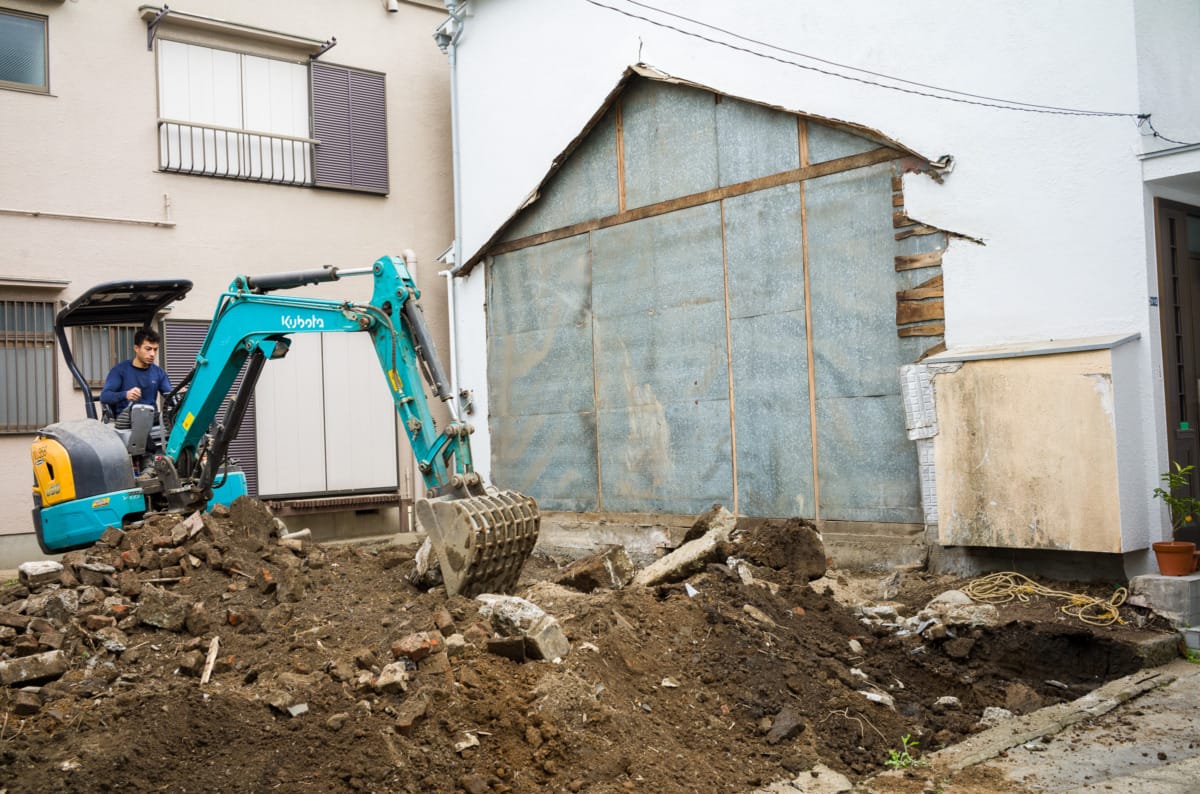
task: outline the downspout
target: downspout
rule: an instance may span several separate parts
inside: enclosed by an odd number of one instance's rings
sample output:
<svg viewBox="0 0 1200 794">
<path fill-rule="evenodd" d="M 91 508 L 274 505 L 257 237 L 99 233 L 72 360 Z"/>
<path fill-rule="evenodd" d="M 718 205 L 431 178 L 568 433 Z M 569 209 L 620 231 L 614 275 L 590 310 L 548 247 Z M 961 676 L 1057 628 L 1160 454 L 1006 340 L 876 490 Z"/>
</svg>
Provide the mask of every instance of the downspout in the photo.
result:
<svg viewBox="0 0 1200 794">
<path fill-rule="evenodd" d="M 457 420 L 460 412 L 458 402 L 460 398 L 458 349 L 457 342 L 456 291 L 455 278 L 462 265 L 462 204 L 457 77 L 457 44 L 463 29 L 459 0 L 444 0 L 449 17 L 434 34 L 435 41 L 448 58 L 451 99 L 451 119 L 454 233 L 450 267 L 438 273 L 447 278 L 447 292 L 449 335 L 449 352 L 451 387 L 454 398 L 448 404 L 452 417 Z"/>
</svg>

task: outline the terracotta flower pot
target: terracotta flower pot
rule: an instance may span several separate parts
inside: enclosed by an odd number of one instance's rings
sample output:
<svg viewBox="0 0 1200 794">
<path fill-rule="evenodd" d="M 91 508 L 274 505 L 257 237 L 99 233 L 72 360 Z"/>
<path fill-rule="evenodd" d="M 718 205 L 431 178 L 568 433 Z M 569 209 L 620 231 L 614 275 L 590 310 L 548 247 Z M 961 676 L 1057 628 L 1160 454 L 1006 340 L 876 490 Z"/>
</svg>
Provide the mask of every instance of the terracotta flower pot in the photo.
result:
<svg viewBox="0 0 1200 794">
<path fill-rule="evenodd" d="M 1153 543 L 1152 547 L 1155 553 L 1160 572 L 1167 576 L 1181 576 L 1191 574 L 1195 568 L 1196 543 L 1184 541 L 1166 541 Z"/>
</svg>

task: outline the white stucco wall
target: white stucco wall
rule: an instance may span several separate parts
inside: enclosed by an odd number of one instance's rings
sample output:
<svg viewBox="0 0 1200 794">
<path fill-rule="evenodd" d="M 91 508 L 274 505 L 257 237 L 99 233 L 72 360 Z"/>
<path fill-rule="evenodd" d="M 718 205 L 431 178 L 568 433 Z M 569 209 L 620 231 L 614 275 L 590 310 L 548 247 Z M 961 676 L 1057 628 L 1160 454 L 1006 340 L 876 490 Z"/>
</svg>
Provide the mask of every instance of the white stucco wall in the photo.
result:
<svg viewBox="0 0 1200 794">
<path fill-rule="evenodd" d="M 824 75 L 699 40 L 577 0 L 473 0 L 458 52 L 464 256 L 471 257 L 517 209 L 596 110 L 627 67 L 640 61 L 664 72 L 742 98 L 869 127 L 932 159 L 951 154 L 956 166 L 943 185 L 913 174 L 905 178 L 905 206 L 910 217 L 981 241 L 954 240 L 944 258 L 946 338 L 951 349 L 1017 342 L 1137 333 L 1142 337 L 1121 352 L 1124 439 L 1119 441 L 1120 497 L 1130 545 L 1141 544 L 1158 516 L 1148 497 L 1164 458 L 1158 316 L 1147 299 L 1157 293 L 1151 201 L 1156 194 L 1198 202 L 1186 180 L 1145 189 L 1139 154 L 1172 145 L 1147 136 L 1131 116 L 1087 116 L 1021 112 L 940 100 Z M 1200 6 L 1186 0 L 1147 4 L 1127 0 L 989 3 L 930 0 L 916 4 L 824 3 L 769 0 L 749 6 L 713 0 L 654 0 L 653 6 L 794 51 L 887 75 L 984 96 L 1059 107 L 1132 114 L 1149 112 L 1158 131 L 1182 141 L 1200 140 L 1200 108 L 1188 88 L 1200 80 L 1200 64 L 1192 55 L 1200 28 Z M 482 324 L 462 311 L 458 328 L 460 380 L 476 391 L 476 406 L 483 408 L 486 338 Z M 747 43 L 621 0 L 598 2 L 793 61 L 868 79 L 872 77 Z M 461 290 L 482 300 L 482 267 Z"/>
</svg>

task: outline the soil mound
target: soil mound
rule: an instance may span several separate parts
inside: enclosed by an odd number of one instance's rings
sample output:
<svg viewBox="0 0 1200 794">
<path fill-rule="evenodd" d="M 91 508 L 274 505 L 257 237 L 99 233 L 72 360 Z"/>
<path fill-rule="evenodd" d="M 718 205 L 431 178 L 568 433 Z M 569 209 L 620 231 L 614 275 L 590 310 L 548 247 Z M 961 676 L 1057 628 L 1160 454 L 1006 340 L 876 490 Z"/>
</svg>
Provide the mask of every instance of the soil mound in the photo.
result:
<svg viewBox="0 0 1200 794">
<path fill-rule="evenodd" d="M 411 585 L 414 547 L 333 547 L 277 537 L 279 527 L 263 504 L 243 498 L 232 509 L 204 516 L 153 518 L 136 530 L 110 533 L 93 549 L 68 554 L 52 581 L 10 583 L 0 588 L 0 775 L 11 792 L 195 791 L 432 792 L 745 792 L 823 764 L 856 779 L 879 770 L 905 735 L 929 750 L 974 732 L 987 707 L 1029 708 L 1070 699 L 1138 667 L 1137 656 L 1113 651 L 1096 663 L 1037 670 L 1028 654 L 1029 620 L 937 624 L 916 632 L 885 611 L 866 614 L 839 603 L 825 571 L 818 537 L 800 522 L 743 522 L 719 547 L 718 560 L 677 582 L 580 592 L 554 582 L 566 563 L 534 556 L 516 592 L 553 618 L 570 644 L 557 661 L 514 661 L 514 641 L 480 613 L 481 602 Z M 1043 625 L 1039 643 L 1057 647 Z M 1095 631 L 1071 625 L 1076 640 Z"/>
</svg>

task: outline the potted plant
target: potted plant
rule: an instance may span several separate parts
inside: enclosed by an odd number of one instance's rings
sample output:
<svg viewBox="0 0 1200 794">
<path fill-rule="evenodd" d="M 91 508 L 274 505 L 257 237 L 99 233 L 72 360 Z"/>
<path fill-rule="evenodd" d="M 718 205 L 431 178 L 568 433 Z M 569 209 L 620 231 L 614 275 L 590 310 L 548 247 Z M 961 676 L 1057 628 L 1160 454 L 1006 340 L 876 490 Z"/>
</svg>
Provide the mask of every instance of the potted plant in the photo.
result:
<svg viewBox="0 0 1200 794">
<path fill-rule="evenodd" d="M 1173 470 L 1163 473 L 1160 477 L 1165 486 L 1154 488 L 1153 496 L 1162 500 L 1169 508 L 1172 524 L 1173 540 L 1153 543 L 1153 547 L 1161 574 L 1176 576 L 1192 573 L 1196 566 L 1196 543 L 1178 539 L 1181 531 L 1196 527 L 1200 520 L 1200 499 L 1189 496 L 1177 496 L 1176 492 L 1190 490 L 1192 473 L 1195 469 L 1194 465 L 1182 466 L 1174 461 Z"/>
</svg>

